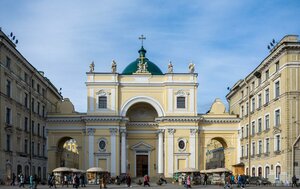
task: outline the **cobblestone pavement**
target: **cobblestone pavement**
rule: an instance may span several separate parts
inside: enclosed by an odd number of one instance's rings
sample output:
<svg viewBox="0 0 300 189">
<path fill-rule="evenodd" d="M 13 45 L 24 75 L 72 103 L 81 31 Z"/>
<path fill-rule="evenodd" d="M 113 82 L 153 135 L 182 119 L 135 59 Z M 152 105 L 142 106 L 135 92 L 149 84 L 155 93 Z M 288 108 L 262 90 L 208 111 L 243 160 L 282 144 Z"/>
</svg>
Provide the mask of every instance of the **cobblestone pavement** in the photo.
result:
<svg viewBox="0 0 300 189">
<path fill-rule="evenodd" d="M 150 188 L 159 189 L 185 189 L 184 186 L 176 184 L 165 184 L 161 186 L 159 186 L 155 183 L 150 183 L 151 187 L 145 187 L 134 184 L 129 188 L 136 189 L 143 189 L 147 188 L 152 189 Z M 245 188 L 254 189 L 265 189 L 263 188 L 272 189 L 291 188 L 290 186 L 248 186 Z M 204 186 L 202 185 L 195 185 L 191 187 L 193 188 L 192 189 L 196 188 L 215 189 L 221 189 L 225 188 L 223 186 L 211 185 Z M 128 187 L 123 184 L 123 185 L 107 185 L 107 189 L 117 189 L 126 188 Z M 87 187 L 79 188 L 82 189 L 98 189 L 100 188 L 99 185 L 87 185 Z M 6 186 L 0 185 L 0 189 L 19 189 L 19 187 L 17 186 Z M 38 185 L 37 189 L 47 189 L 50 188 L 46 185 Z M 62 187 L 60 186 L 62 185 L 58 185 L 57 188 L 65 188 L 67 189 L 67 187 Z M 25 188 L 29 188 L 29 184 L 28 186 L 27 184 Z M 232 188 L 237 189 L 237 185 Z M 69 186 L 68 188 L 72 189 L 72 186 Z"/>
</svg>

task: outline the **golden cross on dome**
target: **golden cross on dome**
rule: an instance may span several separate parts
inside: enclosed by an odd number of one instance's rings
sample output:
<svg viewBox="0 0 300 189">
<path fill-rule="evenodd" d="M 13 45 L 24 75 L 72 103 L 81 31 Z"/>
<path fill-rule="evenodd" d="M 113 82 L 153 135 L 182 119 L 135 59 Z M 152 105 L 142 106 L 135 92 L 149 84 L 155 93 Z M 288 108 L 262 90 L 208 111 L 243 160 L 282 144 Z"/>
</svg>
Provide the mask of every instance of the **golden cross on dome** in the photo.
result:
<svg viewBox="0 0 300 189">
<path fill-rule="evenodd" d="M 146 40 L 146 36 L 145 38 L 142 34 L 139 38 L 140 41 L 141 39 L 141 43 L 143 47 L 143 40 Z"/>
</svg>

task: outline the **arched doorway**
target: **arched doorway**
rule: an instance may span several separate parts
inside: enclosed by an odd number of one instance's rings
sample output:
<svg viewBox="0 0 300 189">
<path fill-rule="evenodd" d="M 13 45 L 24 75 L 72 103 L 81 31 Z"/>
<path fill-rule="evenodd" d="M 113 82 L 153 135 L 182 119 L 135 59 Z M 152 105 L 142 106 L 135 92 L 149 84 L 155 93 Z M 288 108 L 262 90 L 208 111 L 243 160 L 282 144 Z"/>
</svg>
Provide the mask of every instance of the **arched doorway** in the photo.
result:
<svg viewBox="0 0 300 189">
<path fill-rule="evenodd" d="M 209 143 L 207 144 L 206 149 L 206 169 L 224 168 L 226 167 L 225 164 L 226 163 L 225 158 L 225 151 L 227 147 L 227 145 L 223 138 L 217 137 L 212 139 L 211 139 Z"/>
<path fill-rule="evenodd" d="M 58 142 L 57 146 L 56 167 L 62 167 L 79 168 L 79 158 L 78 145 L 76 140 L 70 137 L 62 137 Z"/>
</svg>

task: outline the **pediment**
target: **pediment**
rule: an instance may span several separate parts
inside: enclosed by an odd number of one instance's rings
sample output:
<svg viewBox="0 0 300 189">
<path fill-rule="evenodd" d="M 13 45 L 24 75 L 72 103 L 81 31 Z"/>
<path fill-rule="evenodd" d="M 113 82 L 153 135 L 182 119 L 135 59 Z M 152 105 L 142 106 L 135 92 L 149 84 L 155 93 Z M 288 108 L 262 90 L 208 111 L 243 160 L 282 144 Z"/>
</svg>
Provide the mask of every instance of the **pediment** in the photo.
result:
<svg viewBox="0 0 300 189">
<path fill-rule="evenodd" d="M 143 142 L 140 142 L 136 144 L 132 146 L 131 145 L 131 149 L 135 151 L 150 151 L 154 150 L 154 147 L 148 144 Z"/>
</svg>

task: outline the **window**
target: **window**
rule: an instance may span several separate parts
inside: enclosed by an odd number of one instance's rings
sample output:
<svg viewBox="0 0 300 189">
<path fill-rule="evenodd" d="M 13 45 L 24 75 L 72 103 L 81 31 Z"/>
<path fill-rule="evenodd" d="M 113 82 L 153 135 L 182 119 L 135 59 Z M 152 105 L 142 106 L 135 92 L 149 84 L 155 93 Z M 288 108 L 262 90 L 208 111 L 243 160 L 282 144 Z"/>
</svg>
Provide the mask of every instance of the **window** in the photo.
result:
<svg viewBox="0 0 300 189">
<path fill-rule="evenodd" d="M 24 129 L 27 133 L 28 129 L 28 118 L 26 116 L 24 119 Z"/>
<path fill-rule="evenodd" d="M 253 132 L 251 132 L 253 137 L 255 134 L 255 121 L 252 122 L 252 127 L 251 131 Z"/>
<path fill-rule="evenodd" d="M 258 154 L 261 154 L 262 152 L 262 141 L 260 141 L 262 140 L 258 141 Z"/>
<path fill-rule="evenodd" d="M 24 93 L 24 104 L 27 109 L 28 107 L 28 94 L 26 93 Z"/>
<path fill-rule="evenodd" d="M 244 96 L 244 91 L 241 91 L 241 95 L 243 99 Z"/>
<path fill-rule="evenodd" d="M 275 111 L 275 127 L 279 127 L 280 125 L 280 109 L 279 109 Z"/>
<path fill-rule="evenodd" d="M 248 115 L 249 111 L 249 105 L 247 101 L 246 106 L 246 115 Z"/>
<path fill-rule="evenodd" d="M 255 153 L 255 142 L 252 142 L 252 155 L 255 155 L 256 151 Z"/>
<path fill-rule="evenodd" d="M 45 97 L 45 89 L 43 87 L 42 92 L 42 96 Z"/>
<path fill-rule="evenodd" d="M 40 114 L 40 102 L 37 102 L 37 113 Z"/>
<path fill-rule="evenodd" d="M 241 106 L 241 119 L 244 115 L 244 106 Z"/>
<path fill-rule="evenodd" d="M 32 121 L 31 130 L 32 134 L 34 134 L 34 121 Z"/>
<path fill-rule="evenodd" d="M 40 86 L 41 85 L 37 84 L 37 91 L 40 95 Z"/>
<path fill-rule="evenodd" d="M 32 142 L 32 147 L 31 145 L 32 151 L 33 152 L 31 152 L 33 156 L 35 154 L 34 147 L 34 142 Z"/>
<path fill-rule="evenodd" d="M 252 175 L 254 178 L 255 174 L 255 167 L 252 167 Z"/>
<path fill-rule="evenodd" d="M 262 130 L 262 119 L 260 117 L 258 120 L 258 132 L 259 134 Z"/>
<path fill-rule="evenodd" d="M 44 158 L 45 154 L 45 144 L 43 144 L 42 149 L 42 155 Z"/>
<path fill-rule="evenodd" d="M 7 80 L 6 85 L 6 93 L 8 97 L 11 97 L 11 81 L 9 80 Z"/>
<path fill-rule="evenodd" d="M 262 177 L 262 167 L 258 167 L 258 177 Z"/>
<path fill-rule="evenodd" d="M 258 108 L 261 108 L 262 103 L 262 99 L 261 94 L 258 94 Z"/>
<path fill-rule="evenodd" d="M 265 178 L 269 178 L 270 169 L 269 166 L 266 166 L 265 169 Z"/>
<path fill-rule="evenodd" d="M 11 145 L 10 147 L 11 143 L 11 135 L 7 135 L 6 140 L 7 138 L 6 143 L 6 149 L 7 151 L 11 151 L 11 147 L 10 149 Z"/>
<path fill-rule="evenodd" d="M 32 78 L 32 80 L 31 87 L 34 88 L 35 82 Z"/>
<path fill-rule="evenodd" d="M 276 81 L 275 84 L 275 98 L 279 98 L 280 92 L 280 81 Z"/>
<path fill-rule="evenodd" d="M 42 131 L 42 136 L 45 137 L 45 126 L 43 126 Z"/>
<path fill-rule="evenodd" d="M 258 80 L 258 87 L 261 83 L 261 77 L 259 77 Z"/>
<path fill-rule="evenodd" d="M 248 123 L 246 126 L 246 131 L 245 136 L 248 137 L 249 129 Z"/>
<path fill-rule="evenodd" d="M 98 100 L 99 100 L 98 104 L 99 103 L 98 105 L 99 109 L 106 109 L 107 107 L 107 97 L 105 96 L 99 96 Z"/>
<path fill-rule="evenodd" d="M 270 143 L 269 138 L 266 138 L 265 141 L 265 153 L 269 153 L 270 152 L 269 149 L 270 145 L 269 147 Z"/>
<path fill-rule="evenodd" d="M 269 76 L 269 70 L 266 70 L 265 73 L 265 80 L 268 80 Z"/>
<path fill-rule="evenodd" d="M 275 151 L 278 152 L 280 151 L 280 147 L 281 143 L 280 135 L 275 135 Z"/>
<path fill-rule="evenodd" d="M 6 57 L 6 66 L 10 71 L 11 67 L 11 59 L 8 57 Z"/>
<path fill-rule="evenodd" d="M 28 154 L 28 140 L 26 138 L 24 141 L 24 153 Z"/>
<path fill-rule="evenodd" d="M 186 147 L 185 141 L 182 139 L 178 141 L 178 146 L 179 150 L 184 150 Z"/>
<path fill-rule="evenodd" d="M 38 130 L 37 133 L 39 137 L 40 135 L 40 124 L 38 122 Z"/>
<path fill-rule="evenodd" d="M 241 127 L 241 138 L 245 137 L 244 136 L 244 127 Z"/>
<path fill-rule="evenodd" d="M 275 65 L 275 72 L 278 72 L 279 70 L 279 62 L 276 62 Z"/>
<path fill-rule="evenodd" d="M 249 145 L 247 143 L 246 145 L 246 156 L 248 156 L 249 149 Z"/>
<path fill-rule="evenodd" d="M 45 117 L 45 106 L 43 104 L 42 109 L 42 117 Z"/>
<path fill-rule="evenodd" d="M 245 156 L 244 155 L 244 146 L 241 146 L 241 157 Z"/>
<path fill-rule="evenodd" d="M 251 85 L 252 87 L 251 86 L 252 90 L 252 92 L 255 88 L 255 81 L 253 81 Z"/>
<path fill-rule="evenodd" d="M 37 146 L 37 155 L 40 156 L 40 143 L 38 143 Z"/>
<path fill-rule="evenodd" d="M 27 84 L 29 82 L 29 78 L 27 73 L 25 71 L 24 74 L 24 79 Z"/>
<path fill-rule="evenodd" d="M 279 180 L 280 180 L 281 168 L 278 164 L 276 167 L 276 179 Z"/>
<path fill-rule="evenodd" d="M 265 130 L 268 130 L 270 128 L 269 123 L 269 115 L 265 115 Z"/>
<path fill-rule="evenodd" d="M 99 150 L 101 151 L 105 151 L 106 149 L 106 141 L 103 139 L 100 140 L 98 146 L 99 144 Z"/>
<path fill-rule="evenodd" d="M 269 88 L 265 90 L 265 104 L 268 104 L 269 102 Z"/>
<path fill-rule="evenodd" d="M 6 108 L 6 123 L 7 125 L 11 125 L 11 109 L 10 108 Z"/>
<path fill-rule="evenodd" d="M 252 107 L 251 112 L 254 112 L 255 108 L 255 98 L 252 98 Z"/>
<path fill-rule="evenodd" d="M 185 108 L 185 97 L 177 97 L 177 108 Z"/>
</svg>

